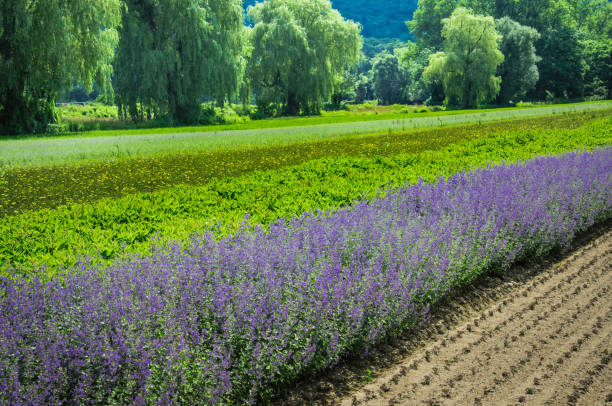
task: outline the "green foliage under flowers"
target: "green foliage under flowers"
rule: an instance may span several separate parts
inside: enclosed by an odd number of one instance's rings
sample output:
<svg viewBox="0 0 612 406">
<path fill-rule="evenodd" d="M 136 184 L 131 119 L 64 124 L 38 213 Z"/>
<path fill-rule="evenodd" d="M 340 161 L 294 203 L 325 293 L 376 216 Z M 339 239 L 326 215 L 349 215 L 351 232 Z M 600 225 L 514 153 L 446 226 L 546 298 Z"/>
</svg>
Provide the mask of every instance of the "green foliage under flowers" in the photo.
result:
<svg viewBox="0 0 612 406">
<path fill-rule="evenodd" d="M 388 186 L 397 186 L 420 179 L 432 182 L 438 175 L 449 175 L 469 168 L 503 161 L 513 161 L 580 148 L 589 148 L 610 144 L 612 140 L 612 117 L 603 117 L 577 129 L 578 123 L 588 122 L 589 114 L 566 117 L 565 128 L 559 125 L 565 118 L 548 118 L 549 130 L 526 125 L 506 131 L 499 130 L 486 138 L 492 131 L 488 126 L 481 126 L 486 131 L 480 137 L 464 128 L 465 142 L 455 138 L 452 145 L 442 142 L 431 147 L 414 145 L 414 150 L 396 150 L 392 153 L 384 153 L 381 146 L 373 148 L 371 156 L 347 156 L 321 159 L 281 169 L 255 172 L 236 178 L 216 179 L 201 187 L 179 186 L 152 193 L 139 193 L 113 200 L 109 199 L 89 204 L 73 205 L 53 210 L 34 211 L 0 219 L 0 263 L 5 273 L 28 272 L 37 265 L 46 264 L 51 275 L 60 267 L 73 265 L 80 255 L 99 255 L 93 260 L 102 261 L 116 257 L 126 250 L 145 252 L 151 245 L 151 236 L 158 233 L 165 239 L 184 239 L 196 230 L 210 230 L 219 235 L 231 232 L 243 222 L 246 214 L 251 224 L 266 224 L 278 218 L 293 216 L 311 210 L 340 207 L 361 199 L 373 198 Z M 331 148 L 334 143 L 324 143 L 320 147 Z"/>
</svg>

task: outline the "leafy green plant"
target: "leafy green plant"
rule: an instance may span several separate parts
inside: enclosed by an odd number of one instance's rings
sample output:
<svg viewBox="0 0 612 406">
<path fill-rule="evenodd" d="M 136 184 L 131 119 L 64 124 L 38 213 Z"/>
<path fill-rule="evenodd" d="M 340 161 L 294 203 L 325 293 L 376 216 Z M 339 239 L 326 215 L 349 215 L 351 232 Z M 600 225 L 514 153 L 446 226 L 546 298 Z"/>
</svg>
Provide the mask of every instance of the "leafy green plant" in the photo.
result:
<svg viewBox="0 0 612 406">
<path fill-rule="evenodd" d="M 7 168 L 5 172 L 6 189 L 0 191 L 0 215 L 10 215 L 30 210 L 53 208 L 67 204 L 82 204 L 110 197 L 114 198 L 139 192 L 151 192 L 178 185 L 202 186 L 214 179 L 241 176 L 256 170 L 272 170 L 326 157 L 355 156 L 389 156 L 408 152 L 415 153 L 427 150 L 435 150 L 454 143 L 485 137 L 492 133 L 513 130 L 527 130 L 551 128 L 574 128 L 606 112 L 581 115 L 568 115 L 553 121 L 548 117 L 536 119 L 452 127 L 443 129 L 412 130 L 400 133 L 389 131 L 383 134 L 372 134 L 364 136 L 329 137 L 316 142 L 263 145 L 257 148 L 246 148 L 234 150 L 220 150 L 203 153 L 162 154 L 150 157 L 131 157 L 131 151 L 123 149 L 120 143 L 114 143 L 112 158 L 103 162 L 97 161 L 83 165 L 66 165 L 14 168 Z M 92 147 L 97 145 L 93 139 Z"/>
<path fill-rule="evenodd" d="M 46 264 L 50 273 L 62 267 L 74 265 L 81 255 L 98 255 L 96 261 L 105 261 L 127 251 L 147 252 L 152 245 L 151 237 L 158 234 L 158 238 L 185 240 L 192 232 L 208 230 L 219 236 L 228 234 L 244 223 L 247 214 L 249 224 L 267 224 L 279 218 L 294 216 L 309 210 L 336 208 L 351 204 L 355 201 L 376 197 L 390 187 L 397 187 L 420 180 L 433 181 L 440 175 L 450 175 L 466 169 L 506 161 L 524 160 L 536 156 L 605 145 L 612 142 L 612 118 L 606 117 L 579 128 L 571 129 L 516 129 L 449 145 L 442 143 L 434 150 L 421 149 L 416 153 L 398 151 L 387 155 L 378 152 L 373 156 L 349 156 L 324 158 L 280 169 L 254 172 L 235 178 L 215 179 L 200 187 L 178 186 L 151 193 L 139 193 L 112 200 L 106 199 L 89 204 L 75 204 L 52 210 L 33 211 L 0 219 L 0 263 L 6 273 L 29 273 L 37 266 Z M 550 119 L 550 126 L 557 121 Z"/>
</svg>

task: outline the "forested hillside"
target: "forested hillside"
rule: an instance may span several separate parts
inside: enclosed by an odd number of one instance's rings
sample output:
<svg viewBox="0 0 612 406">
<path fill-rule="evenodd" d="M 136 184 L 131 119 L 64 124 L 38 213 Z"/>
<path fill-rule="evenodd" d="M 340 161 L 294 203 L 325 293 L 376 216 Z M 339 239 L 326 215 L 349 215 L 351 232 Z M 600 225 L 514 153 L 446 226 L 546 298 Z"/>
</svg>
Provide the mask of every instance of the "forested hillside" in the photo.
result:
<svg viewBox="0 0 612 406">
<path fill-rule="evenodd" d="M 365 0 L 332 0 L 333 7 L 337 9 L 346 18 L 353 20 L 362 24 L 364 37 L 409 39 L 411 35 L 405 25 L 405 21 L 410 20 L 414 11 L 417 7 L 417 0 L 394 0 L 382 2 L 377 2 Z M 244 0 L 245 8 L 253 4 L 258 0 Z"/>
</svg>

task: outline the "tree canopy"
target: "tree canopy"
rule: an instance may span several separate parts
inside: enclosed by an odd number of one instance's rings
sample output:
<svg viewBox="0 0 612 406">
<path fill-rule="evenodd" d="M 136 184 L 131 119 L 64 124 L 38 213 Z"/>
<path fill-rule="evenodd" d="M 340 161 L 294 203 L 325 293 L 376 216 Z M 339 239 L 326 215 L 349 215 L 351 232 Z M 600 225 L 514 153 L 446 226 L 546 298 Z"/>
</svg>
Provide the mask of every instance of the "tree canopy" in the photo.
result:
<svg viewBox="0 0 612 406">
<path fill-rule="evenodd" d="M 517 98 L 524 98 L 528 92 L 534 88 L 539 79 L 539 75 L 537 64 L 541 59 L 536 55 L 535 43 L 540 37 L 539 33 L 533 28 L 524 26 L 507 17 L 496 20 L 496 29 L 502 35 L 501 50 L 505 58 L 503 63 L 499 66 L 498 73 L 502 80 L 498 100 L 501 104 L 505 104 Z"/>
<path fill-rule="evenodd" d="M 500 89 L 501 78 L 495 75 L 498 67 L 505 59 L 498 47 L 502 37 L 496 31 L 494 18 L 474 14 L 465 8 L 460 7 L 456 9 L 450 17 L 443 20 L 442 35 L 444 39 L 444 51 L 431 55 L 428 66 L 423 75 L 431 79 L 435 77 L 441 78 L 448 102 L 466 107 L 475 107 L 496 97 Z"/>
<path fill-rule="evenodd" d="M 250 36 L 252 51 L 248 66 L 249 80 L 260 104 L 279 103 L 285 106 L 287 112 L 291 114 L 315 112 L 319 110 L 321 101 L 328 98 L 340 84 L 343 72 L 358 62 L 362 43 L 359 25 L 342 17 L 339 12 L 333 9 L 329 0 L 267 0 L 248 9 L 248 17 L 254 24 Z"/>
<path fill-rule="evenodd" d="M 444 19 L 450 16 L 457 6 L 457 0 L 419 0 L 417 9 L 414 13 L 412 20 L 406 23 L 408 27 L 415 37 L 420 46 L 437 50 L 441 48 L 443 42 L 442 31 Z"/>
<path fill-rule="evenodd" d="M 460 0 L 462 5 L 473 10 L 474 12 L 499 18 L 508 17 L 520 24 L 534 28 L 539 32 L 543 32 L 549 26 L 551 22 L 567 14 L 567 10 L 565 6 L 565 0 L 497 0 L 493 1 L 489 0 Z"/>
<path fill-rule="evenodd" d="M 403 85 L 402 72 L 400 72 L 399 61 L 396 55 L 387 52 L 383 52 L 374 60 L 372 70 L 372 83 L 375 96 L 384 104 L 392 104 L 401 102 Z"/>
<path fill-rule="evenodd" d="M 122 113 L 138 119 L 151 116 L 168 115 L 179 122 L 186 123 L 197 122 L 201 111 L 201 98 L 205 94 L 221 102 L 228 96 L 237 92 L 244 67 L 243 55 L 244 31 L 241 0 L 125 0 L 127 7 L 123 14 L 119 45 L 115 65 L 116 74 L 115 83 L 119 107 Z"/>
<path fill-rule="evenodd" d="M 12 133 L 25 132 L 40 132 L 46 130 L 47 124 L 55 121 L 54 104 L 57 93 L 78 80 L 90 90 L 95 80 L 102 87 L 110 81 L 111 65 L 117 40 L 116 28 L 120 21 L 121 0 L 73 0 L 69 1 L 51 0 L 0 0 L 0 131 Z"/>
<path fill-rule="evenodd" d="M 406 87 L 404 94 L 405 99 L 411 102 L 441 102 L 444 98 L 440 89 L 436 89 L 437 84 L 426 81 L 423 77 L 423 73 L 428 63 L 433 50 L 426 48 L 419 47 L 416 43 L 411 43 L 405 47 L 397 50 L 399 61 L 406 78 Z"/>
<path fill-rule="evenodd" d="M 461 0 L 462 4 L 480 13 L 491 15 L 496 18 L 509 17 L 522 25 L 534 28 L 541 36 L 534 44 L 540 59 L 538 63 L 539 79 L 535 88 L 530 94 L 532 98 L 543 99 L 547 94 L 562 98 L 582 98 L 585 93 L 585 84 L 587 66 L 583 52 L 585 48 L 583 41 L 589 39 L 610 38 L 610 31 L 612 15 L 612 5 L 606 0 Z"/>
<path fill-rule="evenodd" d="M 542 98 L 548 92 L 557 97 L 574 99 L 582 97 L 584 93 L 584 76 L 585 72 L 584 59 L 580 42 L 580 33 L 569 26 L 561 25 L 546 31 L 542 35 L 543 39 L 539 43 L 538 53 L 542 59 L 538 66 L 541 78 L 537 83 L 536 92 L 537 97 Z"/>
<path fill-rule="evenodd" d="M 586 91 L 594 99 L 608 99 L 612 98 L 612 40 L 605 40 L 589 39 L 581 42 L 581 45 L 585 59 L 586 67 L 585 75 Z"/>
<path fill-rule="evenodd" d="M 381 103 L 411 102 L 446 103 L 473 106 L 495 100 L 499 105 L 521 100 L 564 99 L 602 99 L 612 97 L 612 0 L 411 0 L 382 3 L 363 0 L 99 0 L 0 0 L 0 133 L 31 133 L 61 130 L 68 125 L 48 126 L 57 120 L 53 101 L 74 97 L 117 104 L 121 117 L 137 120 L 165 117 L 169 123 L 209 123 L 214 107 L 240 98 L 246 106 L 256 99 L 257 111 L 241 107 L 240 112 L 258 118 L 281 113 L 315 113 L 331 99 L 332 104 L 378 98 Z M 403 27 L 396 21 L 410 19 Z M 244 6 L 250 6 L 245 20 Z M 482 37 L 473 37 L 482 28 Z"/>
</svg>

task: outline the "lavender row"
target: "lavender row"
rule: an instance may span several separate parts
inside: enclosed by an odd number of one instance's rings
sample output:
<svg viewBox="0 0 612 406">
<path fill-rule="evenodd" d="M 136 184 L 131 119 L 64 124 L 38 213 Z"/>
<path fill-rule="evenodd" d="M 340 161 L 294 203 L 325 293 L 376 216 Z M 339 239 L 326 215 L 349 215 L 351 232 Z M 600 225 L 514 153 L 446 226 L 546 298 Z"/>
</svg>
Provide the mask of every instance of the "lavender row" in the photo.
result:
<svg viewBox="0 0 612 406">
<path fill-rule="evenodd" d="M 247 230 L 217 241 L 212 235 L 196 235 L 188 248 L 162 246 L 147 257 L 134 257 L 101 269 L 84 261 L 78 268 L 50 282 L 0 280 L 0 404 L 97 404 L 246 403 L 267 396 L 268 387 L 335 364 L 345 354 L 366 349 L 385 335 L 421 320 L 433 303 L 452 288 L 493 269 L 504 269 L 523 257 L 542 254 L 570 243 L 576 233 L 612 216 L 612 148 L 590 152 L 576 152 L 557 157 L 538 158 L 526 163 L 481 169 L 434 182 L 402 188 L 378 200 L 329 213 L 313 213 L 273 224 L 266 230 Z"/>
</svg>

